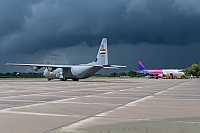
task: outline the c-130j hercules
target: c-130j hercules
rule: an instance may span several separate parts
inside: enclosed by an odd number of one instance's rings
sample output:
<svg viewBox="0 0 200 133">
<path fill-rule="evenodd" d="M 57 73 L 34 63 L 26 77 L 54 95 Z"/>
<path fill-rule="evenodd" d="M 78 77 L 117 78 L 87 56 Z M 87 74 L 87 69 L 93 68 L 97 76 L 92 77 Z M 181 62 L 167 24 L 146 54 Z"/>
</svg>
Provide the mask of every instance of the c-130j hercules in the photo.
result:
<svg viewBox="0 0 200 133">
<path fill-rule="evenodd" d="M 45 69 L 43 75 L 49 80 L 55 79 L 59 79 L 65 81 L 68 79 L 72 79 L 73 81 L 77 81 L 80 79 L 84 79 L 89 77 L 97 72 L 102 69 L 117 69 L 122 67 L 123 68 L 127 66 L 113 65 L 109 65 L 108 62 L 108 57 L 107 42 L 107 38 L 103 38 L 98 51 L 96 58 L 96 60 L 92 62 L 87 64 L 73 65 L 59 65 L 41 64 L 26 64 L 8 63 L 4 65 L 13 66 L 31 66 L 34 71 L 38 71 L 40 68 L 45 67 Z"/>
</svg>

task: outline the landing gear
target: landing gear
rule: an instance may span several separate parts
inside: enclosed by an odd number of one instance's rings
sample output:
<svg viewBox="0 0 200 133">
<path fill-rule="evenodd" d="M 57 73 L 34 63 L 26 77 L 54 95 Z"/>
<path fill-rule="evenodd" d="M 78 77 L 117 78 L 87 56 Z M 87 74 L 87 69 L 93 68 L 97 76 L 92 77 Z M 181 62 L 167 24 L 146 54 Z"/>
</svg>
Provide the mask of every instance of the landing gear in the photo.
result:
<svg viewBox="0 0 200 133">
<path fill-rule="evenodd" d="M 170 73 L 170 79 L 173 79 L 174 77 L 172 73 Z"/>
<path fill-rule="evenodd" d="M 59 80 L 63 81 L 67 81 L 67 78 L 65 77 Z"/>
<path fill-rule="evenodd" d="M 79 79 L 71 79 L 74 81 L 79 81 Z"/>
<path fill-rule="evenodd" d="M 50 81 L 53 80 L 49 78 L 46 80 Z"/>
</svg>

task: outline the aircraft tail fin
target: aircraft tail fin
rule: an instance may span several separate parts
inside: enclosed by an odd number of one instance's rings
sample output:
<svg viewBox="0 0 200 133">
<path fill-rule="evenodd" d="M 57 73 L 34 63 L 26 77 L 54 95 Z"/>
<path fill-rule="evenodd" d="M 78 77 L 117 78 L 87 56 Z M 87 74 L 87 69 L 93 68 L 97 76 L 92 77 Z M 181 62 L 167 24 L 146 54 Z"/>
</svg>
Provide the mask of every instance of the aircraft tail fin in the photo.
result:
<svg viewBox="0 0 200 133">
<path fill-rule="evenodd" d="M 103 38 L 100 45 L 96 58 L 97 59 L 93 62 L 88 64 L 97 65 L 108 65 L 108 55 L 107 42 L 107 38 Z"/>
<path fill-rule="evenodd" d="M 92 65 L 93 66 L 102 68 L 107 69 L 115 69 L 124 68 L 127 66 L 115 65 L 109 65 L 108 60 L 108 55 L 107 42 L 107 38 L 103 38 L 100 45 L 96 58 L 96 60 L 91 63 L 86 64 L 88 65 Z"/>
<path fill-rule="evenodd" d="M 139 69 L 139 71 L 147 71 L 145 67 L 144 66 L 141 61 L 138 61 Z"/>
</svg>

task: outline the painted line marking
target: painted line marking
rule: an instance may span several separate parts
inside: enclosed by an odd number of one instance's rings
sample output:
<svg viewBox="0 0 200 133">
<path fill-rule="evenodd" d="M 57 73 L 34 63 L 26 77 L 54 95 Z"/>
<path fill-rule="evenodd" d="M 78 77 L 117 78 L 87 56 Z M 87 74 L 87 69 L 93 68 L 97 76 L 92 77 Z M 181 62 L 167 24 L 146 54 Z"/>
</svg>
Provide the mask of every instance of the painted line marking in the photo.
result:
<svg viewBox="0 0 200 133">
<path fill-rule="evenodd" d="M 153 95 L 157 95 L 168 92 L 169 91 L 163 90 L 165 91 L 158 92 Z"/>
<path fill-rule="evenodd" d="M 122 96 L 116 97 L 112 97 L 100 96 L 92 96 L 90 97 L 101 98 L 106 98 L 113 99 L 111 98 L 116 99 L 131 99 L 133 97 L 120 97 Z"/>
<path fill-rule="evenodd" d="M 29 102 L 34 103 L 35 102 L 39 103 L 43 103 L 47 101 L 39 101 L 25 100 L 19 100 L 5 99 L 1 99 L 0 97 L 0 101 L 12 101 L 16 102 L 14 101 L 19 102 Z"/>
<path fill-rule="evenodd" d="M 67 117 L 71 116 L 75 117 L 73 116 L 78 117 L 80 117 L 80 115 L 67 115 L 59 114 L 55 114 L 41 113 L 30 112 L 26 112 L 12 111 L 0 111 L 0 113 L 10 113 L 17 114 L 30 115 L 35 115 L 39 116 L 37 115 L 42 116 L 55 116 L 60 117 L 67 116 Z"/>
<path fill-rule="evenodd" d="M 101 93 L 104 94 L 111 94 L 115 92 L 107 92 L 105 93 Z"/>
<path fill-rule="evenodd" d="M 75 130 L 89 122 L 91 122 L 99 118 L 97 117 L 91 117 L 86 119 L 85 119 L 78 122 L 72 124 L 66 127 L 62 127 L 59 131 L 60 132 L 77 132 L 77 130 Z"/>
<path fill-rule="evenodd" d="M 117 109 L 121 110 L 119 109 L 124 109 L 128 108 L 123 106 L 118 108 Z"/>
<path fill-rule="evenodd" d="M 43 93 L 31 94 L 21 95 L 13 96 L 1 97 L 2 98 L 13 98 L 18 97 L 31 96 L 38 96 L 46 94 L 56 93 L 63 92 L 69 92 L 67 91 L 59 91 L 57 92 L 50 92 L 46 93 L 48 92 Z"/>
<path fill-rule="evenodd" d="M 72 100 L 76 98 L 70 98 L 68 99 L 59 100 L 55 101 L 51 101 L 43 103 L 40 103 L 28 105 L 15 107 L 8 108 L 0 110 L 1 111 L 9 111 L 13 109 L 17 109 L 28 108 L 36 106 L 39 106 L 51 103 L 60 103 L 58 102 L 63 101 Z"/>
<path fill-rule="evenodd" d="M 184 121 L 176 121 L 174 122 L 182 123 L 186 123 L 195 124 L 199 124 L 200 122 L 196 122 Z"/>
<path fill-rule="evenodd" d="M 130 89 L 125 89 L 123 90 L 118 90 L 122 92 L 124 91 L 128 91 Z"/>
<path fill-rule="evenodd" d="M 59 102 L 62 103 L 67 103 L 80 104 L 84 104 L 88 105 L 86 104 L 92 105 L 90 104 L 99 105 L 111 105 L 115 106 L 120 105 L 122 104 L 117 104 L 103 103 L 90 103 L 76 102 Z"/>
<path fill-rule="evenodd" d="M 146 96 L 146 97 L 139 99 L 135 101 L 129 103 L 124 106 L 135 106 L 137 103 L 142 102 L 146 100 L 154 97 L 155 96 Z"/>
<path fill-rule="evenodd" d="M 179 98 L 159 98 L 155 97 L 151 99 L 159 99 L 163 100 L 161 99 L 173 100 L 177 100 L 190 101 L 199 101 L 199 99 L 186 99 L 188 98 L 185 99 L 181 98 L 183 99 Z"/>
<path fill-rule="evenodd" d="M 101 113 L 94 116 L 98 117 L 102 117 L 107 116 L 109 112 L 105 112 L 103 113 Z"/>
</svg>

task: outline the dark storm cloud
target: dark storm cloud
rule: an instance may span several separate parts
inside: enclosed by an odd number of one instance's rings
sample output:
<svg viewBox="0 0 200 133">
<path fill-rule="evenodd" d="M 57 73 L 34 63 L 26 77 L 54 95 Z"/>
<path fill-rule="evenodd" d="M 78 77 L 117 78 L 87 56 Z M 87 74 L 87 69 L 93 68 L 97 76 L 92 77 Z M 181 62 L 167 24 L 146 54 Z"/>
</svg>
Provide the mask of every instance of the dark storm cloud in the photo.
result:
<svg viewBox="0 0 200 133">
<path fill-rule="evenodd" d="M 13 34 L 21 31 L 22 30 L 25 23 L 25 18 L 30 17 L 31 17 L 32 13 L 31 9 L 31 5 L 38 2 L 40 0 L 18 0 L 20 1 L 12 0 L 1 0 L 0 3 L 0 35 L 1 39 L 7 36 L 8 36 L 8 38 Z"/>
<path fill-rule="evenodd" d="M 30 7 L 31 11 L 31 17 L 27 17 L 23 23 L 23 31 L 11 33 L 8 39 L 2 42 L 4 48 L 5 48 L 17 51 L 24 51 L 33 52 L 44 48 L 61 47 L 65 47 L 79 44 L 88 41 L 92 44 L 98 39 L 111 33 L 115 28 L 119 27 L 118 20 L 120 15 L 125 7 L 125 3 L 120 0 L 116 1 L 113 7 L 112 2 L 102 1 L 98 1 L 96 0 L 92 1 L 62 0 L 63 1 L 55 0 L 47 0 L 49 1 L 44 1 L 34 4 Z"/>
<path fill-rule="evenodd" d="M 200 11 L 199 7 L 200 3 L 198 0 L 121 0 L 73 0 L 40 0 L 36 1 L 24 0 L 2 0 L 0 3 L 0 17 L 0 46 L 2 51 L 34 52 L 42 49 L 46 49 L 56 47 L 66 47 L 83 43 L 87 43 L 89 45 L 96 45 L 97 40 L 105 36 L 109 38 L 113 44 L 116 44 L 122 42 L 130 44 L 137 44 L 143 42 L 152 44 L 177 45 L 189 45 L 192 43 L 200 43 Z"/>
<path fill-rule="evenodd" d="M 124 65 L 133 63 L 124 59 L 134 58 L 136 55 L 125 54 L 128 53 L 135 52 L 134 48 L 142 44 L 142 48 L 135 48 L 141 51 L 137 54 L 140 57 L 146 57 L 146 62 L 149 63 L 152 61 L 147 62 L 148 59 L 157 57 L 157 51 L 163 51 L 163 49 L 169 51 L 175 47 L 178 51 L 182 46 L 190 50 L 190 51 L 183 50 L 192 56 L 193 61 L 197 60 L 196 56 L 192 54 L 197 52 L 192 52 L 192 46 L 198 49 L 200 42 L 200 0 L 0 0 L 0 54 L 1 58 L 0 63 L 2 67 L 7 62 L 34 63 L 46 63 L 50 60 L 54 63 L 75 63 L 89 61 L 95 58 L 95 53 L 103 36 L 104 37 L 108 37 L 109 47 L 120 46 L 113 49 L 116 53 L 120 53 L 122 49 L 130 51 L 123 54 L 127 56 L 126 57 L 110 52 L 110 57 L 115 58 L 114 63 L 118 64 L 120 60 Z M 175 51 L 172 56 L 179 57 L 178 65 L 182 60 L 180 56 L 185 56 L 185 53 L 181 54 L 179 50 L 179 56 L 177 56 Z M 144 50 L 150 51 L 148 58 L 142 51 L 146 51 Z M 83 49 L 87 51 L 84 55 L 80 55 Z M 167 63 L 165 55 L 161 57 L 160 64 L 164 58 Z M 80 56 L 84 57 L 84 59 L 79 57 Z M 185 63 L 184 67 L 188 65 Z M 73 51 L 77 49 L 74 53 Z"/>
<path fill-rule="evenodd" d="M 191 10 L 191 8 L 198 8 L 194 5 L 200 3 L 196 1 L 189 5 L 185 4 L 188 3 L 187 1 L 171 0 L 166 1 L 162 0 L 143 0 L 145 1 L 133 0 L 129 5 L 126 11 L 126 15 L 131 23 L 132 23 L 132 28 L 130 29 L 134 29 L 130 35 L 131 37 L 135 37 L 135 41 L 134 39 L 132 40 L 137 42 L 135 43 L 142 41 L 154 44 L 169 44 L 174 45 L 172 44 L 181 45 L 187 45 L 195 42 L 199 42 L 200 29 L 199 25 L 200 19 L 200 12 L 196 12 Z"/>
</svg>

